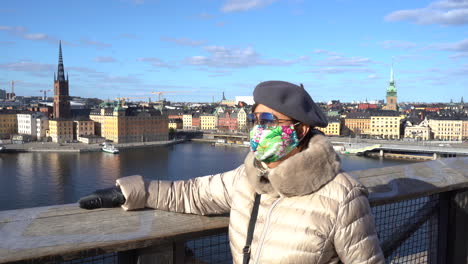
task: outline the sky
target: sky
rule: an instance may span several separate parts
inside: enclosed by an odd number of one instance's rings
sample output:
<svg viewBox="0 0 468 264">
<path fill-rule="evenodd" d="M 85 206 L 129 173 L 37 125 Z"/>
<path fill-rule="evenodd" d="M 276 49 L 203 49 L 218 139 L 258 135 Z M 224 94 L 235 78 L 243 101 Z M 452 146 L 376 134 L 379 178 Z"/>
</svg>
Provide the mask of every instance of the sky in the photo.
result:
<svg viewBox="0 0 468 264">
<path fill-rule="evenodd" d="M 61 40 L 65 70 L 69 75 L 70 95 L 113 100 L 118 97 L 151 98 L 158 99 L 152 92 L 168 92 L 161 96 L 169 101 L 200 102 L 220 101 L 223 91 L 227 99 L 251 95 L 256 85 L 262 81 L 281 80 L 303 85 L 315 101 L 322 102 L 337 100 L 344 102 L 385 99 L 392 63 L 399 102 L 459 102 L 462 96 L 468 102 L 468 0 L 413 1 L 401 0 L 390 1 L 332 0 L 327 1 L 309 0 L 84 0 L 68 1 L 64 0 L 0 0 L 0 89 L 9 90 L 11 81 L 15 81 L 15 94 L 25 96 L 41 96 L 41 90 L 53 90 L 53 76 L 57 69 L 59 44 Z"/>
</svg>

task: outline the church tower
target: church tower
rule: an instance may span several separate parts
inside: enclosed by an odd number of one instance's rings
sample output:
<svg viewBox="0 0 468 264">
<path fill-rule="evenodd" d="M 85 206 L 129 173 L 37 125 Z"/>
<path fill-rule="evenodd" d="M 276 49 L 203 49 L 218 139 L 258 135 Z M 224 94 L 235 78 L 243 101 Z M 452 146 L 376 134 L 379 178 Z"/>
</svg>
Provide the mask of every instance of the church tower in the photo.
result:
<svg viewBox="0 0 468 264">
<path fill-rule="evenodd" d="M 59 58 L 57 76 L 54 72 L 54 93 L 53 116 L 54 119 L 66 119 L 71 117 L 71 114 L 69 98 L 69 89 L 68 74 L 66 79 L 65 77 L 64 68 L 62 54 L 61 41 L 59 44 Z"/>
<path fill-rule="evenodd" d="M 390 80 L 389 85 L 387 89 L 386 98 L 386 105 L 384 109 L 387 110 L 391 110 L 396 111 L 398 110 L 397 101 L 397 90 L 395 85 L 393 68 L 393 64 L 392 64 L 390 76 Z"/>
</svg>

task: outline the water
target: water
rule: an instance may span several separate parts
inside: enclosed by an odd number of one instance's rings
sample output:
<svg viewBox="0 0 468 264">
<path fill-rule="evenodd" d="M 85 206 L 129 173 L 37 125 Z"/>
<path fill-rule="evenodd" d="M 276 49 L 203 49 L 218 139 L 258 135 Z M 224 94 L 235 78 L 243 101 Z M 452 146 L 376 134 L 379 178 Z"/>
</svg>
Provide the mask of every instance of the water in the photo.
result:
<svg viewBox="0 0 468 264">
<path fill-rule="evenodd" d="M 147 178 L 165 180 L 183 180 L 199 176 L 213 174 L 233 169 L 242 163 L 248 150 L 247 148 L 222 147 L 214 147 L 209 144 L 197 143 L 185 143 L 164 147 L 157 147 L 121 150 L 118 155 L 100 152 L 78 153 L 0 153 L 0 210 L 6 210 L 69 203 L 74 203 L 81 197 L 90 193 L 97 189 L 113 186 L 117 178 L 133 175 L 141 175 Z M 342 156 L 343 168 L 348 171 L 396 165 L 408 163 L 404 161 L 378 160 L 354 156 Z"/>
</svg>

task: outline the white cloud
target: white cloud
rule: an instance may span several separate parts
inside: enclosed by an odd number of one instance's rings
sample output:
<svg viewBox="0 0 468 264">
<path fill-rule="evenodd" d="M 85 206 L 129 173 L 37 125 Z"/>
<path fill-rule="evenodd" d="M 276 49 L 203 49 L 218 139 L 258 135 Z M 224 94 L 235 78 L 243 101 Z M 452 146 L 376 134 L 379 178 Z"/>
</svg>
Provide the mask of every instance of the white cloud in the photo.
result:
<svg viewBox="0 0 468 264">
<path fill-rule="evenodd" d="M 468 52 L 468 39 L 465 39 L 458 42 L 453 43 L 449 43 L 437 44 L 431 45 L 432 48 L 449 51 L 462 52 Z"/>
<path fill-rule="evenodd" d="M 120 33 L 119 38 L 134 39 L 138 39 L 138 36 L 134 34 L 128 33 L 123 33 L 125 34 L 121 34 Z"/>
<path fill-rule="evenodd" d="M 417 47 L 417 44 L 407 41 L 391 40 L 387 40 L 380 43 L 383 48 L 388 49 L 411 49 Z"/>
<path fill-rule="evenodd" d="M 415 23 L 424 25 L 433 24 L 437 24 L 450 26 L 454 26 L 468 24 L 468 0 L 444 0 L 431 3 L 429 6 L 419 9 L 401 10 L 393 12 L 384 17 L 386 21 L 410 21 Z"/>
<path fill-rule="evenodd" d="M 197 16 L 197 18 L 199 18 L 205 20 L 213 19 L 215 16 L 205 12 L 201 12 L 203 13 L 199 13 Z"/>
<path fill-rule="evenodd" d="M 338 55 L 338 53 L 326 50 L 318 49 L 317 49 L 313 51 L 316 54 L 323 54 L 332 56 L 334 55 Z"/>
<path fill-rule="evenodd" d="M 0 64 L 0 69 L 2 69 L 10 71 L 16 71 L 32 73 L 39 73 L 46 72 L 50 73 L 54 70 L 55 66 L 51 64 L 35 63 L 37 62 L 27 61 L 21 61 L 17 62 Z"/>
<path fill-rule="evenodd" d="M 193 46 L 198 46 L 202 45 L 206 43 L 206 41 L 202 40 L 194 40 L 187 38 L 176 38 L 166 37 L 164 36 L 159 39 L 162 41 L 174 43 L 183 46 L 190 46 L 195 47 Z"/>
<path fill-rule="evenodd" d="M 138 58 L 137 61 L 142 62 L 146 62 L 155 67 L 160 68 L 176 68 L 176 66 L 165 62 L 158 58 L 152 57 L 146 57 L 142 58 Z"/>
<path fill-rule="evenodd" d="M 358 73 L 373 73 L 374 71 L 368 68 L 364 68 L 360 67 L 359 68 L 353 67 L 326 67 L 322 68 L 313 69 L 305 71 L 305 72 L 309 73 L 328 74 L 339 74 L 351 72 Z"/>
<path fill-rule="evenodd" d="M 98 48 L 107 48 L 112 46 L 111 44 L 100 42 L 92 40 L 85 38 L 84 38 L 79 41 L 84 45 L 93 46 L 94 46 Z"/>
<path fill-rule="evenodd" d="M 251 47 L 243 48 L 234 48 L 222 46 L 207 46 L 203 48 L 210 55 L 206 56 L 193 56 L 185 59 L 185 63 L 191 65 L 205 66 L 210 67 L 233 68 L 240 68 L 256 66 L 269 66 L 290 65 L 308 60 L 308 57 L 304 56 L 289 60 L 277 59 L 265 59 Z"/>
<path fill-rule="evenodd" d="M 456 59 L 464 58 L 468 57 L 468 52 L 463 52 L 465 53 L 458 53 L 450 56 L 450 58 L 457 60 Z"/>
<path fill-rule="evenodd" d="M 380 79 L 382 78 L 375 74 L 370 74 L 369 76 L 368 74 L 368 79 Z"/>
<path fill-rule="evenodd" d="M 340 66 L 338 67 L 345 66 L 365 66 L 373 62 L 369 58 L 357 57 L 349 57 L 349 58 L 338 55 L 333 55 L 335 56 L 330 56 L 324 60 L 320 60 L 315 63 L 315 65 L 320 66 L 333 66 L 331 67 Z"/>
<path fill-rule="evenodd" d="M 108 56 L 99 56 L 95 58 L 94 57 L 93 61 L 101 63 L 112 63 L 118 61 L 112 57 Z"/>
<path fill-rule="evenodd" d="M 36 33 L 34 34 L 26 34 L 22 36 L 26 39 L 33 40 L 47 40 L 51 38 L 46 34 L 40 33 Z"/>
<path fill-rule="evenodd" d="M 277 0 L 227 0 L 224 4 L 221 9 L 221 11 L 226 13 L 231 12 L 248 11 L 250 10 L 259 8 L 264 7 L 271 4 Z"/>
</svg>

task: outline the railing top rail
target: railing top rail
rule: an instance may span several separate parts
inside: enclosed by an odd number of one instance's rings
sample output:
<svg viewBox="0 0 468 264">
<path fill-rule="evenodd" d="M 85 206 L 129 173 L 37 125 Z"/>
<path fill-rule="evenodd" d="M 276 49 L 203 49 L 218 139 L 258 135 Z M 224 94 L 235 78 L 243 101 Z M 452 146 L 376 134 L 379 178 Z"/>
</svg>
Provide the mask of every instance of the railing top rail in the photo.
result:
<svg viewBox="0 0 468 264">
<path fill-rule="evenodd" d="M 209 217 L 185 214 L 179 214 L 156 210 L 125 211 L 119 208 L 88 210 L 80 209 L 77 204 L 64 205 L 32 208 L 0 212 L 0 263 L 13 262 L 23 260 L 39 259 L 44 261 L 70 259 L 88 255 L 101 254 L 147 247 L 174 240 L 183 239 L 209 234 L 215 231 L 227 231 L 228 217 L 224 216 Z"/>
<path fill-rule="evenodd" d="M 369 200 L 372 206 L 400 201 L 458 189 L 468 188 L 468 157 L 462 158 L 449 158 L 411 164 L 348 172 L 351 175 L 359 179 L 369 190 Z"/>
<path fill-rule="evenodd" d="M 155 210 L 146 210 L 126 212 L 119 208 L 109 209 L 85 210 L 81 209 L 75 204 L 71 204 L 6 211 L 0 211 L 0 263 L 34 259 L 51 260 L 71 259 L 75 257 L 134 249 L 200 236 L 216 232 L 226 231 L 229 219 L 224 216 L 208 217 L 184 214 L 179 214 Z M 384 204 L 468 187 L 468 158 L 451 158 L 406 165 L 349 172 L 352 176 L 357 177 L 369 188 L 370 194 L 369 199 L 372 205 Z"/>
</svg>

